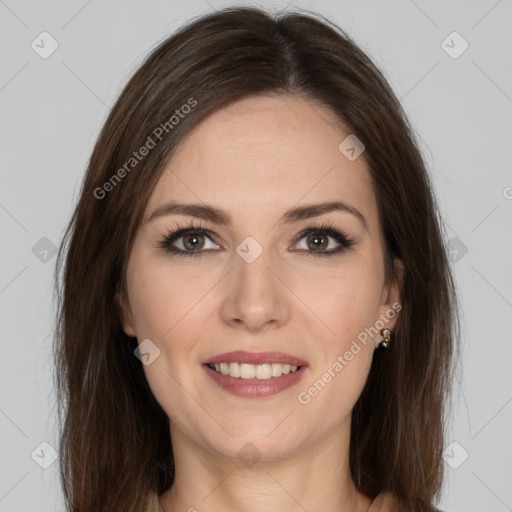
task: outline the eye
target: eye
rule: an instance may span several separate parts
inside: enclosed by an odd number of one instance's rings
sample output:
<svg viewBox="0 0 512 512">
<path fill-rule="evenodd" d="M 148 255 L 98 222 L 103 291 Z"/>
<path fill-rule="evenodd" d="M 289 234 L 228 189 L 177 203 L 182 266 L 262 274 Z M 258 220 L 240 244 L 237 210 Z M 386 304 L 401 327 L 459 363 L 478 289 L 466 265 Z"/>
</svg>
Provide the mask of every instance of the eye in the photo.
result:
<svg viewBox="0 0 512 512">
<path fill-rule="evenodd" d="M 333 256 L 342 252 L 356 242 L 342 231 L 336 230 L 331 223 L 324 223 L 319 226 L 312 226 L 302 231 L 295 239 L 300 242 L 291 250 L 303 253 L 309 257 Z M 213 241 L 215 237 L 212 233 L 201 226 L 189 225 L 187 226 L 178 226 L 160 241 L 158 247 L 163 248 L 167 253 L 180 256 L 200 256 L 207 252 L 220 250 L 220 246 Z"/>
<path fill-rule="evenodd" d="M 220 249 L 219 245 L 213 242 L 210 232 L 199 226 L 190 225 L 186 227 L 177 226 L 177 231 L 168 234 L 160 241 L 159 246 L 169 252 L 181 256 L 200 256 L 202 252 Z"/>
<path fill-rule="evenodd" d="M 329 223 L 324 223 L 318 227 L 310 227 L 305 230 L 298 236 L 299 242 L 296 247 L 301 251 L 305 251 L 306 255 L 315 257 L 320 256 L 330 256 L 338 254 L 342 252 L 355 243 L 355 240 L 349 238 L 344 232 L 334 229 L 333 225 Z M 301 243 L 302 239 L 305 241 Z"/>
</svg>

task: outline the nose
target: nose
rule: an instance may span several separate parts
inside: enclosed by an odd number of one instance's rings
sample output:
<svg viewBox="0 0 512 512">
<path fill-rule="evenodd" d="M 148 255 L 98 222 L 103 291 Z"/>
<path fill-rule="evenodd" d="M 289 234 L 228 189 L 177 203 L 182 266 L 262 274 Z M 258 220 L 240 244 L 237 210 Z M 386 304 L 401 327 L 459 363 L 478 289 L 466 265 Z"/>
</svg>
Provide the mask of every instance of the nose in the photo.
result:
<svg viewBox="0 0 512 512">
<path fill-rule="evenodd" d="M 252 333 L 261 332 L 284 325 L 289 321 L 291 310 L 289 301 L 291 296 L 278 276 L 281 274 L 276 263 L 272 263 L 267 256 L 266 251 L 264 251 L 255 261 L 248 263 L 236 254 L 234 256 L 234 268 L 228 275 L 226 283 L 226 293 L 221 308 L 221 315 L 224 322 L 232 327 L 246 330 Z"/>
</svg>

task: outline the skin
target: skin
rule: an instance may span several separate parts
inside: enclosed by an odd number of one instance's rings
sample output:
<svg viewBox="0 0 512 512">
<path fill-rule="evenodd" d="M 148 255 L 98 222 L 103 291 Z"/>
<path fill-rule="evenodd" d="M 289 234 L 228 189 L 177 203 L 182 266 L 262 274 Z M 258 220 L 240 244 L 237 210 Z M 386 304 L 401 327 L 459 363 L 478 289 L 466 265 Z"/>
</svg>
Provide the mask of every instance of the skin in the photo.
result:
<svg viewBox="0 0 512 512">
<path fill-rule="evenodd" d="M 141 341 L 148 338 L 160 349 L 160 355 L 144 370 L 153 393 L 169 417 L 177 480 L 172 488 L 159 497 L 164 512 L 194 510 L 287 511 L 366 512 L 373 500 L 356 491 L 349 472 L 350 414 L 367 380 L 378 336 L 361 345 L 361 351 L 307 404 L 301 404 L 296 396 L 316 382 L 351 345 L 360 333 L 374 324 L 400 300 L 398 284 L 385 286 L 383 240 L 375 197 L 364 155 L 350 162 L 337 148 L 349 133 L 328 108 L 295 96 L 268 96 L 241 100 L 211 115 L 193 130 L 172 158 L 152 193 L 130 254 L 127 270 L 128 297 L 122 303 L 122 322 L 125 333 Z M 201 364 L 213 356 L 235 350 L 284 352 L 308 361 L 308 369 L 297 384 L 271 397 L 245 398 L 232 395 L 215 384 Z M 356 243 L 335 256 L 306 257 L 317 247 L 306 238 L 294 239 L 302 230 L 329 220 L 337 230 L 344 230 Z M 170 232 L 176 231 L 176 221 L 185 226 L 191 221 L 212 232 L 216 238 L 201 237 L 203 255 L 178 257 L 157 245 Z M 231 227 L 172 213 L 147 221 L 156 208 L 171 200 L 189 203 L 205 203 L 224 210 L 233 218 Z M 361 212 L 367 227 L 352 213 L 336 211 L 289 224 L 278 224 L 279 217 L 294 206 L 341 200 Z M 250 265 L 236 253 L 236 247 L 250 235 L 264 250 Z M 236 453 L 250 441 L 262 457 L 252 468 L 243 464 Z M 329 245 L 327 251 L 340 245 L 329 236 Z M 399 314 L 385 324 L 392 330 Z M 183 237 L 174 243 L 184 250 Z"/>
</svg>

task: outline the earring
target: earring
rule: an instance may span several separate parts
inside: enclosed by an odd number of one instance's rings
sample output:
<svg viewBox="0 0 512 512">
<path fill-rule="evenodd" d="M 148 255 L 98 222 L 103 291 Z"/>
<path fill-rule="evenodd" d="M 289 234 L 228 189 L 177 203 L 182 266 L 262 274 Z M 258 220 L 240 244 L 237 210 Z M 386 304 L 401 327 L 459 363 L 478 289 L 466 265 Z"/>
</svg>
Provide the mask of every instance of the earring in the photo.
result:
<svg viewBox="0 0 512 512">
<path fill-rule="evenodd" d="M 386 348 L 388 347 L 388 344 L 390 340 L 391 335 L 391 331 L 388 329 L 382 329 L 381 331 L 381 335 L 383 338 L 383 339 L 379 344 L 379 346 Z"/>
</svg>

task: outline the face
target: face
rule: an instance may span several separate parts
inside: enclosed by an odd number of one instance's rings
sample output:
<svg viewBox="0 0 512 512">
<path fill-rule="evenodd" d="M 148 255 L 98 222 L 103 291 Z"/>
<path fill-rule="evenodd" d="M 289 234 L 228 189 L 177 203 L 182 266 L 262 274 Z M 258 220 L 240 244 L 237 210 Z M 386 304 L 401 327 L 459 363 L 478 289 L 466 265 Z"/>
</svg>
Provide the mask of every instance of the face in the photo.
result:
<svg viewBox="0 0 512 512">
<path fill-rule="evenodd" d="M 397 285 L 385 286 L 383 243 L 376 200 L 363 154 L 352 162 L 337 147 L 350 134 L 326 107 L 292 96 L 246 98 L 208 117 L 183 141 L 154 189 L 132 247 L 127 268 L 127 296 L 122 304 L 123 331 L 144 343 L 147 362 L 143 367 L 152 391 L 170 419 L 172 441 L 179 438 L 209 453 L 233 457 L 249 441 L 269 460 L 297 454 L 321 441 L 349 431 L 351 411 L 360 394 L 370 370 L 375 345 L 381 338 L 367 334 L 395 326 L 399 299 Z M 305 208 L 329 203 L 343 203 L 336 208 Z M 198 205 L 194 208 L 171 208 L 169 204 Z"/>
</svg>

